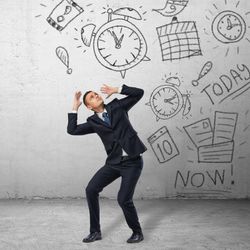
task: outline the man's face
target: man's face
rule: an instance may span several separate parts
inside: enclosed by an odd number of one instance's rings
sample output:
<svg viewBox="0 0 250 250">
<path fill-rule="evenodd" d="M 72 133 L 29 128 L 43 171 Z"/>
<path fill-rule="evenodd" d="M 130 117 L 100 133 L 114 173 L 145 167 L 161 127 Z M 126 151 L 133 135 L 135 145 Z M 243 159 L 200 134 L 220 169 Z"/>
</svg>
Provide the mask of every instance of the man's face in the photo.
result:
<svg viewBox="0 0 250 250">
<path fill-rule="evenodd" d="M 97 93 L 92 91 L 90 93 L 89 92 L 85 98 L 86 104 L 86 106 L 90 109 L 95 109 L 101 105 L 102 105 L 104 101 L 103 101 L 102 97 Z"/>
</svg>

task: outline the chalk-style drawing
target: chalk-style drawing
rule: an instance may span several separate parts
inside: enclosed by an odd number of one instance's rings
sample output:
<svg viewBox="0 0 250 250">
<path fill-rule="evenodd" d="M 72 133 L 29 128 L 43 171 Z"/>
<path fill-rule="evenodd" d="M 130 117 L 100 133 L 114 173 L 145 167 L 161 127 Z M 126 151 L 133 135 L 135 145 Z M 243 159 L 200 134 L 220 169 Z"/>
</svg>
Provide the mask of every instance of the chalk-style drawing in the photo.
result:
<svg viewBox="0 0 250 250">
<path fill-rule="evenodd" d="M 227 10 L 220 12 L 214 19 L 211 26 L 212 32 L 215 38 L 219 41 L 223 43 L 232 43 L 239 42 L 244 36 L 246 32 L 246 24 L 243 18 L 237 13 L 233 11 Z"/>
<path fill-rule="evenodd" d="M 56 48 L 56 54 L 57 56 L 67 68 L 67 73 L 70 74 L 72 73 L 72 69 L 70 68 L 69 67 L 69 55 L 67 50 L 63 47 L 60 46 Z"/>
<path fill-rule="evenodd" d="M 163 119 L 168 119 L 173 117 L 179 113 L 182 108 L 184 109 L 182 115 L 184 116 L 188 114 L 190 112 L 191 108 L 190 95 L 188 94 L 183 94 L 179 91 L 178 87 L 179 87 L 181 83 L 178 77 L 171 77 L 166 80 L 167 84 L 158 86 L 159 87 L 155 88 L 151 94 L 149 102 L 145 104 L 149 106 L 150 106 L 153 112 L 156 116 L 156 120 Z"/>
<path fill-rule="evenodd" d="M 83 27 L 81 33 L 81 37 L 83 42 L 86 46 L 90 46 L 93 38 L 93 45 L 95 56 L 101 65 L 111 70 L 120 72 L 122 78 L 124 78 L 127 70 L 135 66 L 142 61 L 149 61 L 150 59 L 146 56 L 147 52 L 147 44 L 145 39 L 141 32 L 129 19 L 141 20 L 142 19 L 141 15 L 134 9 L 125 7 L 124 8 L 120 8 L 114 11 L 110 7 L 107 11 L 108 15 L 108 21 L 99 28 L 96 33 L 94 33 L 95 25 L 93 24 L 89 24 Z M 113 19 L 113 16 L 118 17 Z"/>
<path fill-rule="evenodd" d="M 235 130 L 237 122 L 238 115 L 237 113 L 216 111 L 214 119 L 214 128 L 213 130 L 209 118 L 201 120 L 187 126 L 183 127 L 185 131 L 197 149 L 198 155 L 198 162 L 215 163 L 228 163 L 232 162 L 234 149 L 234 138 Z"/>
<path fill-rule="evenodd" d="M 159 163 L 163 163 L 168 161 L 178 155 L 179 155 L 179 151 L 168 130 L 166 126 L 163 126 L 148 138 L 148 141 L 155 155 L 159 162 Z"/>
<path fill-rule="evenodd" d="M 198 86 L 199 84 L 199 80 L 206 76 L 211 70 L 213 66 L 213 63 L 210 61 L 209 61 L 205 63 L 202 68 L 197 79 L 192 81 L 192 85 L 194 86 Z"/>
<path fill-rule="evenodd" d="M 47 22 L 53 27 L 59 31 L 61 31 L 71 22 L 79 15 L 84 11 L 82 7 L 81 7 L 75 2 L 71 0 L 62 0 L 59 4 L 58 3 L 47 18 Z"/>
<path fill-rule="evenodd" d="M 153 9 L 153 11 L 155 11 L 162 15 L 166 17 L 171 17 L 176 15 L 180 13 L 185 8 L 189 1 L 190 0 L 166 0 L 166 2 L 164 8 L 160 9 Z"/>
<path fill-rule="evenodd" d="M 198 36 L 198 32 L 194 21 L 185 21 L 179 22 L 176 17 L 173 17 L 172 22 L 169 24 L 164 25 L 156 28 L 160 44 L 162 56 L 163 61 L 169 60 L 173 61 L 172 60 L 184 58 L 188 58 L 192 56 L 197 56 L 202 55 L 200 44 L 200 40 Z"/>
</svg>

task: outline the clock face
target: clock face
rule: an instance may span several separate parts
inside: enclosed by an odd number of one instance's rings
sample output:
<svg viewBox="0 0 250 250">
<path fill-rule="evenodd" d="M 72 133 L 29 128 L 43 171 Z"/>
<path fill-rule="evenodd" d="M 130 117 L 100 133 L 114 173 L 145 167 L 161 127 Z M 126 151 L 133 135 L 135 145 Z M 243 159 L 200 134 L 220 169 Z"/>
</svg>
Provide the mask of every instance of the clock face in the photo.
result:
<svg viewBox="0 0 250 250">
<path fill-rule="evenodd" d="M 129 22 L 123 19 L 114 19 L 100 27 L 95 36 L 94 43 L 94 51 L 97 58 L 100 63 L 104 66 L 112 70 L 119 71 L 124 71 L 128 69 L 133 67 L 143 60 L 146 55 L 147 49 L 146 41 L 141 33 L 136 26 Z"/>
<path fill-rule="evenodd" d="M 183 103 L 183 99 L 181 94 L 175 87 L 167 85 L 163 85 L 155 89 L 151 96 L 151 108 L 158 118 L 163 119 L 167 119 L 174 116 L 179 112 L 182 107 Z"/>
<path fill-rule="evenodd" d="M 127 65 L 132 63 L 138 56 L 140 52 L 141 48 L 140 39 L 137 33 L 133 30 L 127 27 L 123 26 L 114 26 L 116 27 L 111 27 L 103 31 L 98 38 L 97 46 L 99 51 L 101 55 L 108 64 L 119 67 Z"/>
<path fill-rule="evenodd" d="M 212 30 L 214 35 L 216 39 L 224 43 L 231 43 L 240 41 L 244 36 L 246 31 L 246 26 L 245 22 L 242 17 L 238 14 L 234 12 L 230 11 L 224 11 L 220 13 L 215 17 L 215 18 L 212 25 Z"/>
</svg>

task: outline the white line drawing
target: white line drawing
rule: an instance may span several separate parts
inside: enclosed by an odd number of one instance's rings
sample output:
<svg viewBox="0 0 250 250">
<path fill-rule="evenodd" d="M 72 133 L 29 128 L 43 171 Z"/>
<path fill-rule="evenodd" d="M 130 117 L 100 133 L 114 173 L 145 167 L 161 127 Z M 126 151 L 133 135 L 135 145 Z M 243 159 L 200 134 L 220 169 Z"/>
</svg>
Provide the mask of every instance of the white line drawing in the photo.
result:
<svg viewBox="0 0 250 250">
<path fill-rule="evenodd" d="M 55 7 L 47 18 L 47 22 L 58 31 L 62 31 L 65 27 L 79 15 L 84 11 L 78 4 L 71 0 L 62 0 L 59 4 L 55 6 Z"/>
<path fill-rule="evenodd" d="M 213 66 L 213 63 L 210 61 L 209 61 L 205 63 L 202 68 L 197 79 L 192 81 L 192 85 L 194 86 L 198 86 L 199 84 L 199 80 L 201 79 L 208 74 L 211 70 Z"/>
<path fill-rule="evenodd" d="M 95 56 L 101 65 L 111 70 L 120 72 L 122 78 L 125 78 L 126 71 L 131 68 L 135 66 L 142 61 L 149 61 L 150 59 L 146 56 L 147 52 L 147 44 L 145 39 L 141 32 L 129 19 L 141 20 L 142 18 L 140 14 L 136 10 L 132 8 L 124 7 L 125 8 L 120 8 L 114 11 L 110 8 L 107 10 L 108 16 L 108 22 L 104 24 L 94 34 L 95 24 L 89 24 L 83 27 L 81 33 L 81 37 L 83 42 L 86 46 L 90 46 L 93 38 L 93 45 Z M 118 18 L 113 18 L 113 16 L 118 16 Z"/>
<path fill-rule="evenodd" d="M 234 136 L 238 117 L 238 113 L 228 112 L 224 112 L 216 111 L 214 119 L 214 131 L 212 128 L 209 118 L 201 120 L 192 124 L 183 127 L 185 131 L 197 149 L 198 155 L 198 162 L 215 163 L 228 163 L 232 162 L 233 158 L 234 146 Z"/>
<path fill-rule="evenodd" d="M 194 21 L 185 21 L 179 22 L 177 18 L 173 17 L 171 23 L 156 28 L 160 44 L 162 55 L 162 60 L 164 61 L 168 60 L 172 60 L 184 58 L 188 58 L 192 56 L 197 56 L 202 55 L 200 44 L 200 40 L 198 36 L 198 32 Z"/>
<path fill-rule="evenodd" d="M 233 11 L 226 10 L 219 13 L 214 19 L 211 26 L 212 32 L 215 38 L 219 41 L 223 43 L 232 43 L 239 42 L 244 36 L 246 32 L 246 24 L 243 18 L 237 13 Z"/>
<path fill-rule="evenodd" d="M 164 8 L 160 9 L 153 9 L 153 11 L 155 11 L 162 15 L 166 17 L 171 17 L 176 15 L 180 13 L 185 8 L 189 1 L 190 0 L 166 0 L 166 2 Z"/>
<path fill-rule="evenodd" d="M 149 106 L 150 106 L 153 112 L 156 116 L 156 120 L 163 119 L 168 119 L 173 117 L 179 113 L 182 108 L 184 109 L 182 115 L 184 116 L 188 114 L 190 112 L 191 108 L 190 95 L 188 94 L 183 94 L 179 91 L 178 87 L 181 85 L 180 81 L 178 77 L 171 77 L 166 80 L 167 84 L 158 86 L 151 94 L 149 102 L 145 104 Z"/>
<path fill-rule="evenodd" d="M 67 68 L 67 73 L 70 74 L 72 73 L 72 69 L 70 68 L 69 67 L 69 55 L 67 51 L 64 47 L 60 46 L 56 48 L 56 54 L 57 56 Z"/>
<path fill-rule="evenodd" d="M 163 163 L 168 161 L 175 157 L 175 156 L 179 155 L 179 151 L 168 130 L 166 126 L 163 126 L 147 139 L 153 151 L 159 162 L 159 163 Z"/>
</svg>

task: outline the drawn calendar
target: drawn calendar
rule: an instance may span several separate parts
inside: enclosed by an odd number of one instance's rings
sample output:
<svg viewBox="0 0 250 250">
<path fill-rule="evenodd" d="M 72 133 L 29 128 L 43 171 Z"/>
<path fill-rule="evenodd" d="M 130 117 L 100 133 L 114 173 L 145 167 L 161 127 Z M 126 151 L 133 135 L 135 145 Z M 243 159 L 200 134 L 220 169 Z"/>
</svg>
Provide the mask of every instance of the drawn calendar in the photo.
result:
<svg viewBox="0 0 250 250">
<path fill-rule="evenodd" d="M 163 127 L 158 130 L 152 135 L 148 138 L 148 141 L 159 162 L 162 163 L 166 162 L 178 155 L 179 155 L 179 153 L 178 149 L 175 144 L 168 130 L 164 125 Z"/>
<path fill-rule="evenodd" d="M 195 22 L 193 21 L 188 21 L 178 22 L 177 18 L 173 16 L 172 22 L 169 24 L 161 26 L 156 28 L 160 44 L 162 55 L 162 60 L 164 61 L 168 60 L 172 60 L 202 55 L 198 33 Z"/>
</svg>

